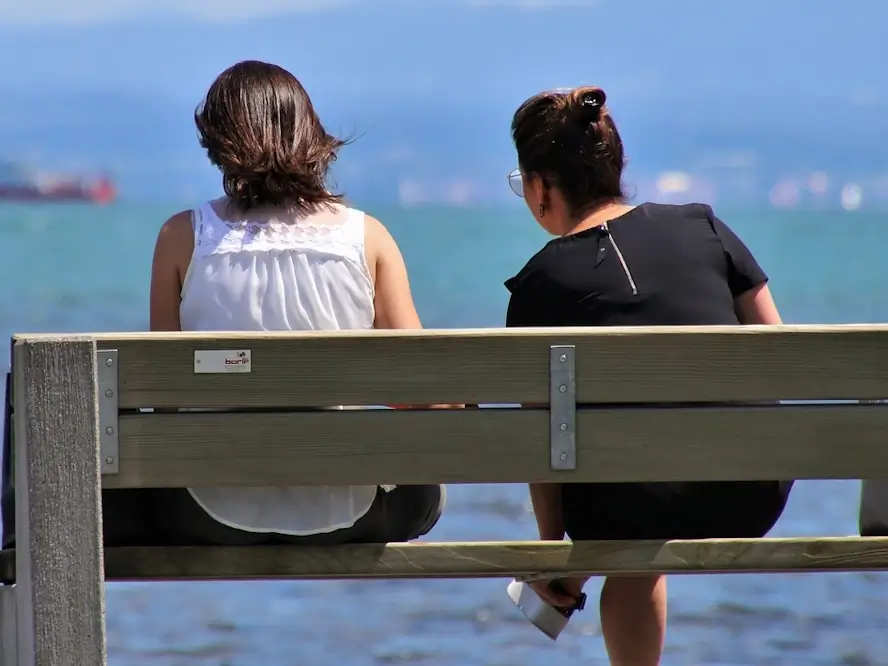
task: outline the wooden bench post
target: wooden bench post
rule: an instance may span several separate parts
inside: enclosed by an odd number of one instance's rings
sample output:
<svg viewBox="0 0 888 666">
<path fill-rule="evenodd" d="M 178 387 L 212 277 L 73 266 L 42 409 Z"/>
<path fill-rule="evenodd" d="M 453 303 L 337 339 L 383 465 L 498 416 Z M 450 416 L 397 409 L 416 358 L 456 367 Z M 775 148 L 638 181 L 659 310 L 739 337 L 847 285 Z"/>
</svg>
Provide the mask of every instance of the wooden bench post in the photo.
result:
<svg viewBox="0 0 888 666">
<path fill-rule="evenodd" d="M 99 446 L 98 383 L 95 341 L 88 337 L 74 336 L 40 341 L 18 340 L 13 349 L 14 453 L 16 512 L 16 580 L 14 595 L 16 642 L 3 634 L 3 664 L 19 666 L 106 666 L 106 657 L 103 555 L 102 551 Z M 12 624 L 4 620 L 4 632 Z"/>
<path fill-rule="evenodd" d="M 17 666 L 18 662 L 16 627 L 16 605 L 15 601 L 16 585 L 1 585 L 0 590 L 0 663 L 4 666 Z"/>
</svg>

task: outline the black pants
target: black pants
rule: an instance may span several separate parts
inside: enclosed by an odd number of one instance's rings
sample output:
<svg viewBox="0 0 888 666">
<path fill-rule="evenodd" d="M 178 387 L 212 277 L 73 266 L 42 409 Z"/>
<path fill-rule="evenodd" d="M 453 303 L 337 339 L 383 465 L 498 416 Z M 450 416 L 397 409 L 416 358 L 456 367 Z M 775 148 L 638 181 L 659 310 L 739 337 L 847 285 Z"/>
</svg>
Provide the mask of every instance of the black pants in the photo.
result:
<svg viewBox="0 0 888 666">
<path fill-rule="evenodd" d="M 435 525 L 442 514 L 446 501 L 444 486 L 432 485 L 397 486 L 390 493 L 378 488 L 376 497 L 368 512 L 351 527 L 328 533 L 304 536 L 249 532 L 230 527 L 217 521 L 204 511 L 185 488 L 104 491 L 103 496 L 104 537 L 106 546 L 189 545 L 250 545 L 267 544 L 335 545 L 350 543 L 387 543 L 413 540 L 428 533 Z"/>
<path fill-rule="evenodd" d="M 355 543 L 381 543 L 413 540 L 428 533 L 441 517 L 446 500 L 445 486 L 433 485 L 396 486 L 390 493 L 379 489 L 370 510 L 351 527 L 330 533 L 298 537 L 279 534 L 259 534 L 238 530 L 217 522 L 202 510 L 186 489 L 118 489 L 102 491 L 103 537 L 105 546 L 221 545 L 248 545 L 261 543 L 332 544 Z M 13 484 L 11 427 L 12 407 L 11 374 L 7 371 L 6 378 L 3 432 L 0 453 L 2 464 L 0 471 L 0 510 L 3 526 L 1 548 L 15 548 L 15 496 Z"/>
<path fill-rule="evenodd" d="M 793 482 L 756 481 L 752 482 L 726 482 L 563 484 L 562 489 L 563 510 L 566 532 L 572 540 L 650 540 L 729 538 L 761 538 L 770 531 L 784 510 Z"/>
</svg>

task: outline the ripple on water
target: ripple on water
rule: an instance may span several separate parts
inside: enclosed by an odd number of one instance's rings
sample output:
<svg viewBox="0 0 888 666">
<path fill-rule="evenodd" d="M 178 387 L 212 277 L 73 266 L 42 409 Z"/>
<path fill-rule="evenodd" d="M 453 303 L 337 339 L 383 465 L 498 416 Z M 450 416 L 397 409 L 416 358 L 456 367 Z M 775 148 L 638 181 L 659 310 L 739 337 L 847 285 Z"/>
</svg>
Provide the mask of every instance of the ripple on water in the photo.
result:
<svg viewBox="0 0 888 666">
<path fill-rule="evenodd" d="M 110 666 L 287 666 L 334 663 L 363 666 L 400 662 L 437 666 L 606 665 L 595 601 L 600 581 L 589 583 L 590 604 L 554 643 L 530 626 L 505 596 L 505 580 L 463 581 L 203 583 L 108 586 L 108 618 Z M 670 579 L 670 623 L 665 664 L 672 666 L 862 666 L 888 663 L 888 575 L 869 573 L 789 576 L 677 576 Z M 0 328 L 6 336 L 16 331 L 141 330 L 147 326 L 147 279 L 157 227 L 174 208 L 120 205 L 106 208 L 0 209 L 0 279 L 8 288 L 0 293 Z M 385 214 L 411 266 L 411 281 L 423 321 L 434 326 L 500 326 L 507 298 L 501 282 L 545 240 L 518 232 L 511 214 L 423 211 L 422 217 L 436 223 L 415 225 L 416 212 L 406 215 Z M 770 273 L 787 322 L 882 321 L 888 308 L 888 263 L 884 262 L 885 227 L 860 214 L 841 222 L 854 232 L 832 238 L 834 255 L 853 257 L 853 261 L 818 262 L 823 238 L 836 222 L 832 214 L 813 219 L 805 215 L 805 234 L 797 224 L 760 224 L 760 218 L 735 216 L 732 223 L 752 242 Z M 451 486 L 447 511 L 431 536 L 436 540 L 517 540 L 537 537 L 525 486 Z M 798 483 L 773 536 L 855 534 L 858 484 L 847 482 Z M 428 261 L 443 247 L 463 262 Z M 464 270 L 466 264 L 485 267 L 483 279 Z"/>
<path fill-rule="evenodd" d="M 531 627 L 507 599 L 504 579 L 485 580 L 371 581 L 156 584 L 109 586 L 109 623 L 111 666 L 135 666 L 149 659 L 156 666 L 346 663 L 350 665 L 410 664 L 483 666 L 545 662 L 549 664 L 606 664 L 595 602 L 576 616 L 556 644 Z M 876 664 L 888 650 L 888 576 L 872 574 L 679 576 L 670 577 L 670 619 L 666 663 L 697 666 L 810 664 L 816 666 Z M 525 511 L 526 491 L 523 487 L 478 487 L 451 492 L 451 506 L 433 535 L 440 540 L 461 539 L 471 530 L 481 539 L 520 538 L 533 532 L 533 517 Z M 851 522 L 857 493 L 852 483 L 832 487 L 835 512 L 843 505 Z M 784 518 L 783 530 L 791 533 L 794 512 L 804 511 L 808 491 L 803 488 Z M 593 578 L 587 591 L 594 601 L 602 581 Z"/>
</svg>

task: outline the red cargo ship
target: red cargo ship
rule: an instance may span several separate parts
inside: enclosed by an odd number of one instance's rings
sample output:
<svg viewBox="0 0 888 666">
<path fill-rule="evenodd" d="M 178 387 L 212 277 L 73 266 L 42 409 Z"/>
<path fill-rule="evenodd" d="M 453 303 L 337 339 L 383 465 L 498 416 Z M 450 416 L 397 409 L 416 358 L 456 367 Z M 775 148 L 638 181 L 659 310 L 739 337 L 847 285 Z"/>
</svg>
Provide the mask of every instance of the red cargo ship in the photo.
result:
<svg viewBox="0 0 888 666">
<path fill-rule="evenodd" d="M 116 198 L 116 186 L 107 176 L 90 177 L 86 176 L 53 174 L 29 170 L 17 165 L 0 162 L 0 204 L 4 201 L 27 202 L 84 202 L 102 205 L 112 203 Z"/>
</svg>

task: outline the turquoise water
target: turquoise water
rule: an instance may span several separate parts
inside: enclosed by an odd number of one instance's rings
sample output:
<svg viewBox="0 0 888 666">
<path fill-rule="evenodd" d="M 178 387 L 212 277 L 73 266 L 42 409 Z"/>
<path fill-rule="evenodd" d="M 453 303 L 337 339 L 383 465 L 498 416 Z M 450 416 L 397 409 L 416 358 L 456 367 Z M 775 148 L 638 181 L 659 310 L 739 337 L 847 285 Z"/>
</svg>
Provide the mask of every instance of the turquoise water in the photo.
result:
<svg viewBox="0 0 888 666">
<path fill-rule="evenodd" d="M 556 645 L 530 627 L 506 598 L 504 580 L 459 581 L 317 582 L 112 584 L 107 588 L 110 665 L 198 666 L 292 665 L 309 663 L 458 665 L 606 664 L 595 605 L 575 617 Z M 888 663 L 888 574 L 676 576 L 670 580 L 670 624 L 666 664 L 700 666 L 812 664 L 857 666 Z M 84 207 L 0 207 L 0 336 L 18 332 L 145 330 L 150 262 L 156 230 L 176 206 L 123 204 L 103 209 Z M 884 217 L 866 213 L 759 213 L 719 211 L 753 249 L 772 278 L 772 288 L 787 323 L 879 322 L 888 320 L 888 226 Z M 523 210 L 376 209 L 370 211 L 388 225 L 405 254 L 419 311 L 426 327 L 499 326 L 503 322 L 508 293 L 502 285 L 546 239 Z M 430 537 L 434 540 L 512 540 L 536 537 L 525 486 L 451 486 L 448 510 Z M 799 482 L 774 536 L 855 534 L 858 484 L 851 482 Z"/>
</svg>

